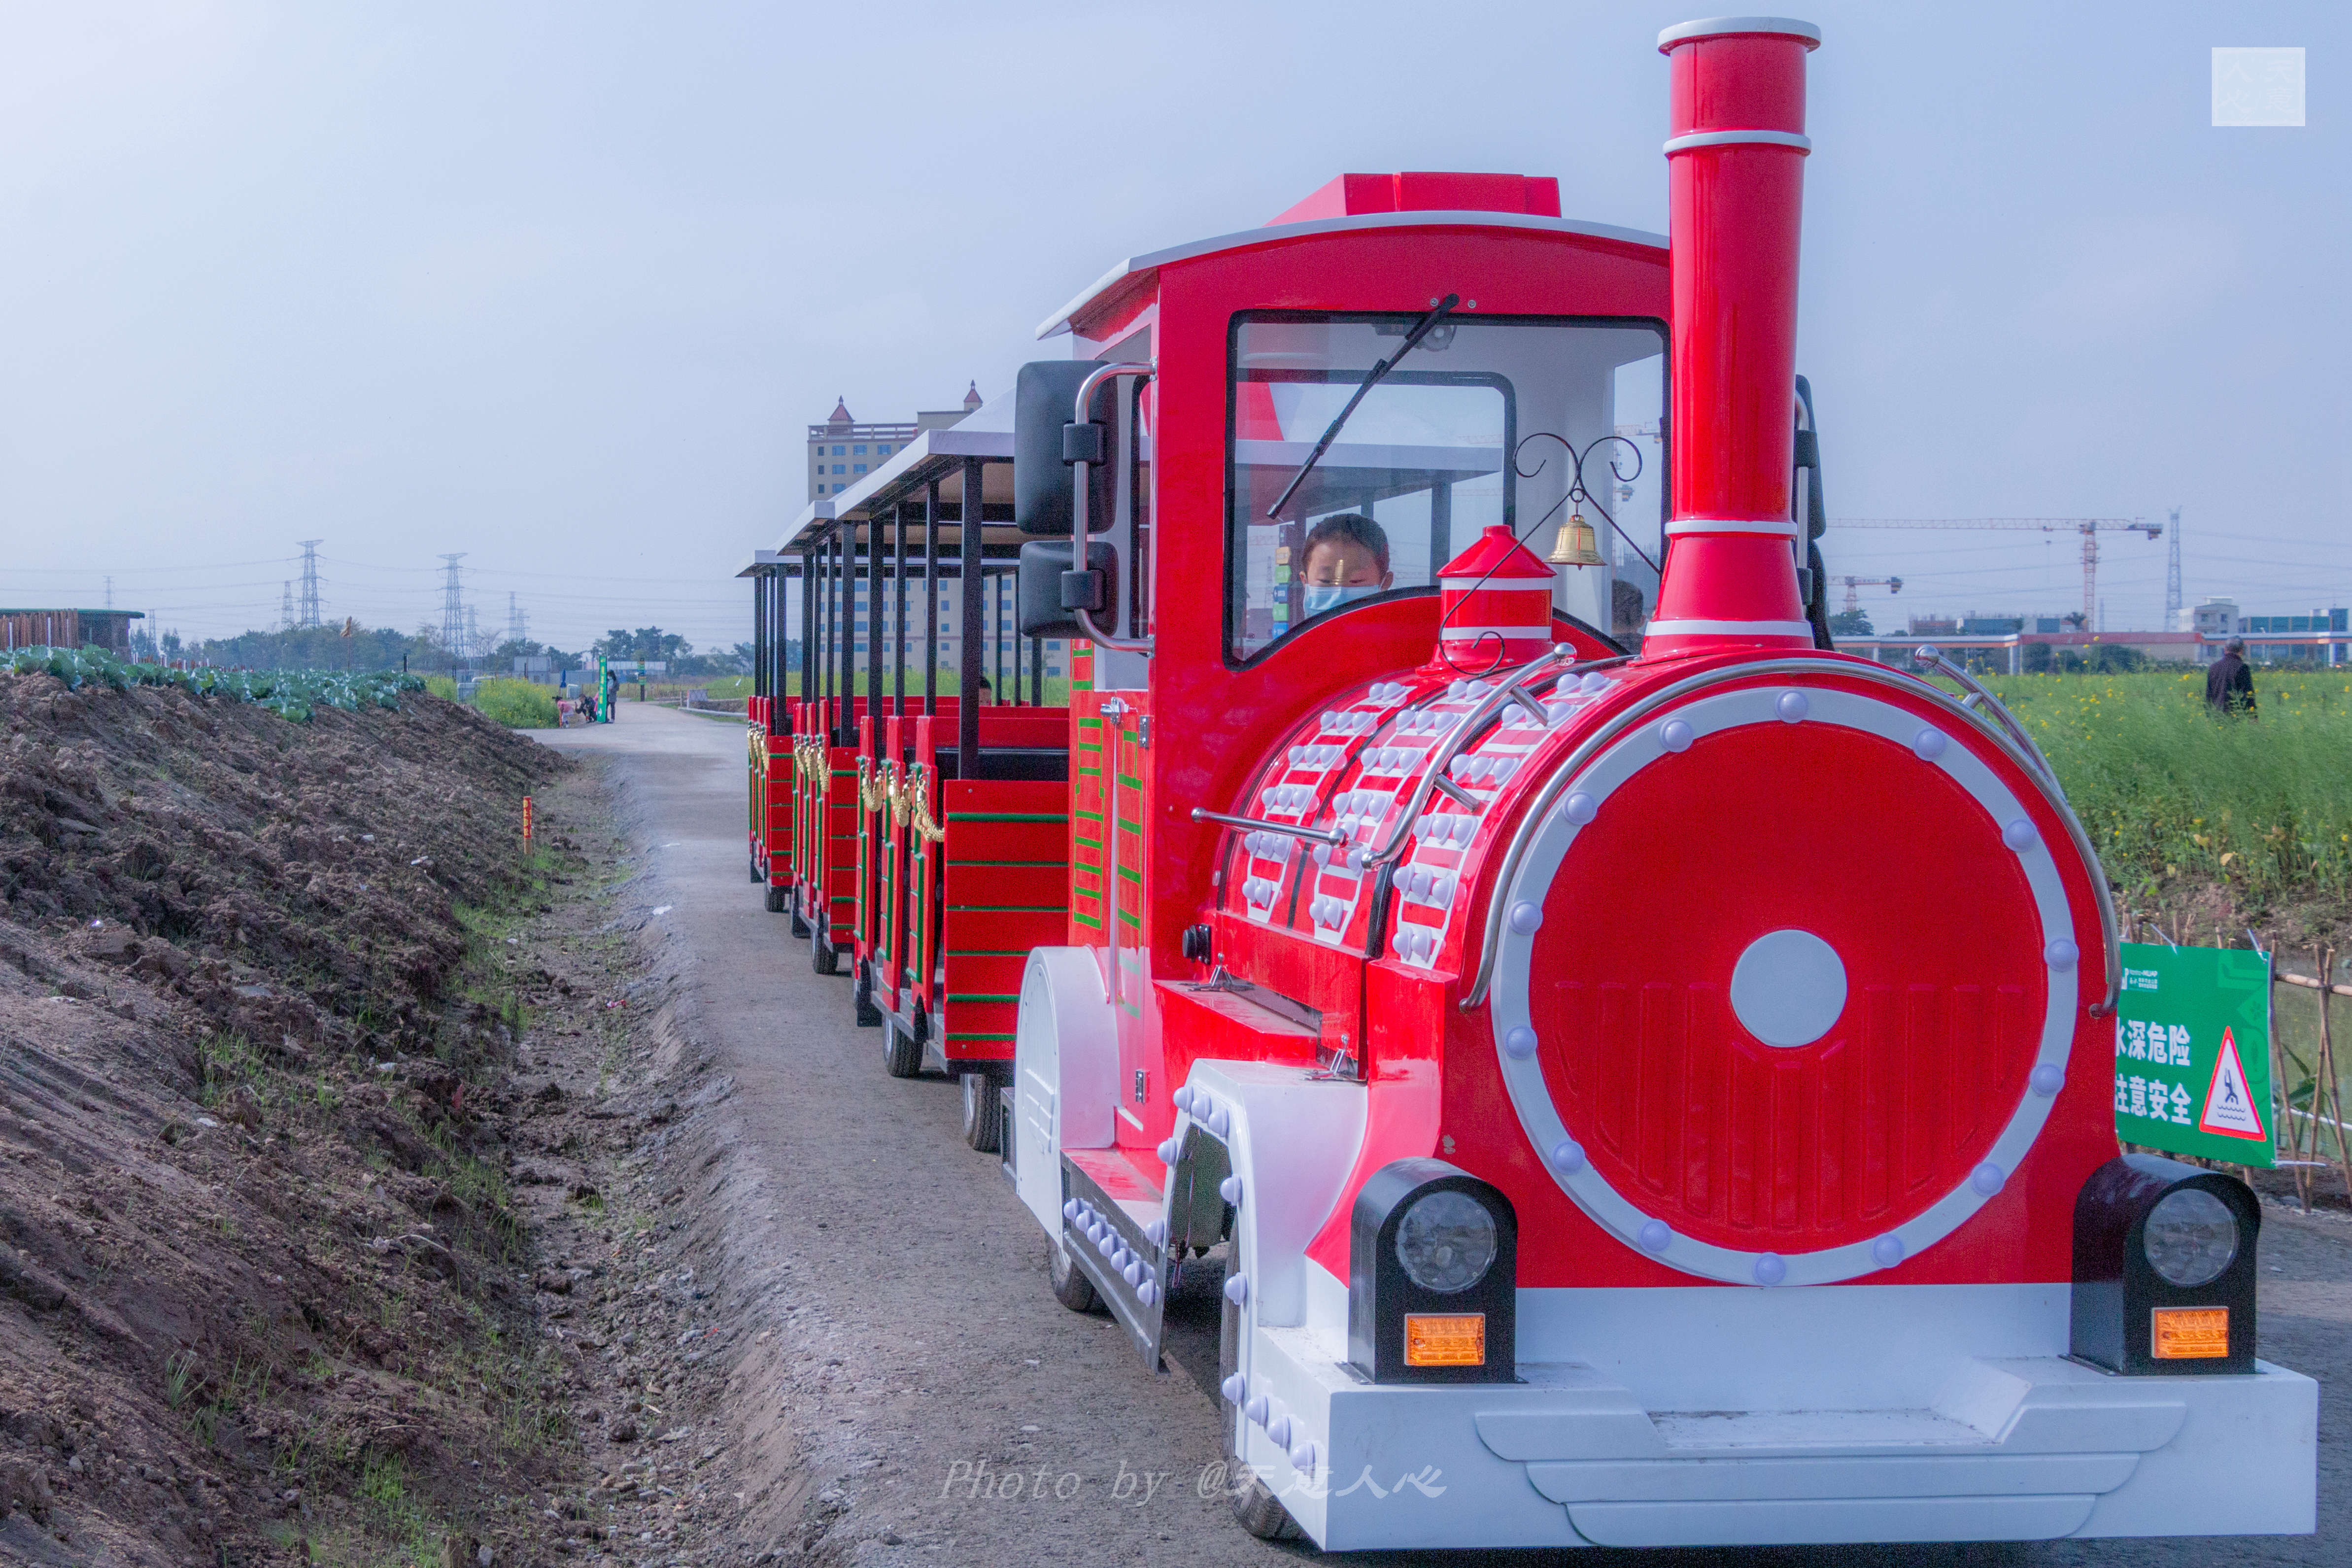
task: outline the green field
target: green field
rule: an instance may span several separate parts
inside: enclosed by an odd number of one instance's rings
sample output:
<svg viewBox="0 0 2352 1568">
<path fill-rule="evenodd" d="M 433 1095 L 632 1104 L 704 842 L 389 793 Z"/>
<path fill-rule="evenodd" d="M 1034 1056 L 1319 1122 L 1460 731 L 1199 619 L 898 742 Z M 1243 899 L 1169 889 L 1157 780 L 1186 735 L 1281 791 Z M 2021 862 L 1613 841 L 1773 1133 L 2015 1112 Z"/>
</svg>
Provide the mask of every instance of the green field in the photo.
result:
<svg viewBox="0 0 2352 1568">
<path fill-rule="evenodd" d="M 510 728 L 555 728 L 559 715 L 552 688 L 518 679 L 488 679 L 478 682 L 472 694 L 472 705 L 488 716 Z"/>
<path fill-rule="evenodd" d="M 2340 915 L 2352 867 L 2352 674 L 2257 672 L 2258 718 L 2222 720 L 2203 706 L 2203 671 L 2000 677 L 1987 681 L 2043 747 L 2125 900 L 2143 911 L 2169 906 L 2201 890 L 2225 893 L 2226 911 L 2216 906 L 2210 918 L 2256 922 L 2294 907 L 2326 924 Z"/>
</svg>

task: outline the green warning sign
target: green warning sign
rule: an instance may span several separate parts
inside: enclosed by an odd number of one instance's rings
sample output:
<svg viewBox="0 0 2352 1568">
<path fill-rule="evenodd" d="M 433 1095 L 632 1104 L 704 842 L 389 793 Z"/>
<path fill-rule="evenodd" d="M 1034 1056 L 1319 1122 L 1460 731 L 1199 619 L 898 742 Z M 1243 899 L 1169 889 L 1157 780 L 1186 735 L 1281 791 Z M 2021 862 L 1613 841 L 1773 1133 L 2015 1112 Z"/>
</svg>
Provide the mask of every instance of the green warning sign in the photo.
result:
<svg viewBox="0 0 2352 1568">
<path fill-rule="evenodd" d="M 2126 1142 L 2263 1168 L 2273 1164 L 2270 1064 L 2272 973 L 2269 956 L 2256 952 L 2126 943 L 2122 945 L 2123 980 L 2116 1014 L 2115 1100 L 2118 1137 Z"/>
</svg>

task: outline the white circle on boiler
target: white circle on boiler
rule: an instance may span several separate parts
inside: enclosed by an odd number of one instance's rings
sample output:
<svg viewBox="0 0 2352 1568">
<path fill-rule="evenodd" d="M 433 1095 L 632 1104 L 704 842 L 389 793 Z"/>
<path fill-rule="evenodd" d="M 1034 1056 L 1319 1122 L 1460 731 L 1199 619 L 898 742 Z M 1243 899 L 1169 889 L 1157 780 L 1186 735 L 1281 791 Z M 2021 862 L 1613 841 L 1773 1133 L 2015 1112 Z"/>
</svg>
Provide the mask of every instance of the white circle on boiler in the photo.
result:
<svg viewBox="0 0 2352 1568">
<path fill-rule="evenodd" d="M 1768 933 L 1749 944 L 1736 963 L 1728 994 L 1736 1017 L 1753 1036 L 1770 1047 L 1793 1047 L 1812 1044 L 1830 1030 L 1844 1008 L 1848 981 L 1842 960 L 1830 943 L 1807 931 L 1787 929 Z"/>
</svg>

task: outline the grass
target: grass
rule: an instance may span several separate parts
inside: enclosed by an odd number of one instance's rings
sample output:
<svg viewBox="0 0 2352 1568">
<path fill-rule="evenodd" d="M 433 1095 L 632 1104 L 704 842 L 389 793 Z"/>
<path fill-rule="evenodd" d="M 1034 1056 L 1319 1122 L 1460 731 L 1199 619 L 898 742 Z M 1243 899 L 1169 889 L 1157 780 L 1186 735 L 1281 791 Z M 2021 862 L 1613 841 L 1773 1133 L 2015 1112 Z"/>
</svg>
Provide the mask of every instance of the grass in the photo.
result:
<svg viewBox="0 0 2352 1568">
<path fill-rule="evenodd" d="M 555 728 L 559 713 L 551 689 L 525 680 L 492 679 L 478 681 L 472 691 L 472 705 L 487 716 L 509 728 Z"/>
<path fill-rule="evenodd" d="M 1988 681 L 2046 752 L 2108 871 L 2134 902 L 2152 903 L 2200 883 L 2223 887 L 2240 915 L 2255 918 L 2282 902 L 2343 899 L 2352 867 L 2352 674 L 2264 672 L 2257 676 L 2258 719 L 2219 719 L 2203 703 L 2204 673 L 2198 671 L 1999 677 Z"/>
<path fill-rule="evenodd" d="M 262 1103 L 268 1104 L 269 1078 L 262 1057 L 246 1036 L 236 1031 L 201 1036 L 197 1047 L 203 1071 L 198 1100 L 208 1109 L 215 1107 L 240 1087 L 250 1087 Z"/>
<path fill-rule="evenodd" d="M 198 1358 L 193 1351 L 186 1351 L 166 1359 L 163 1391 L 168 1407 L 180 1409 L 200 1384 L 197 1373 Z"/>
</svg>

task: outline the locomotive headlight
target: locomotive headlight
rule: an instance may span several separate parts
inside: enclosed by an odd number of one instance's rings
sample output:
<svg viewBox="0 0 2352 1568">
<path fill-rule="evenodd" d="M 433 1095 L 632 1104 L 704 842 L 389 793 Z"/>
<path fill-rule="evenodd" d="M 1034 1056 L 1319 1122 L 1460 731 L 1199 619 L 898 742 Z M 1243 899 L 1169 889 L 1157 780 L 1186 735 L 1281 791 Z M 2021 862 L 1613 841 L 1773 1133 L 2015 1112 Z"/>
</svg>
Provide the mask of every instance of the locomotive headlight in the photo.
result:
<svg viewBox="0 0 2352 1568">
<path fill-rule="evenodd" d="M 1398 1230 L 1396 1248 L 1400 1264 L 1410 1280 L 1426 1289 L 1442 1294 L 1467 1290 L 1484 1278 L 1495 1260 L 1498 1244 L 1496 1225 L 1486 1206 L 1460 1191 L 1440 1190 L 1419 1198 L 1408 1208 Z"/>
<path fill-rule="evenodd" d="M 2150 1212 L 2143 1228 L 2142 1246 L 2149 1264 L 2160 1278 L 2178 1288 L 2204 1287 L 2221 1276 L 2235 1258 L 2240 1241 L 2237 1223 L 2228 1205 L 2205 1188 L 2183 1187 L 2168 1193 Z"/>
<path fill-rule="evenodd" d="M 1349 1276 L 1349 1362 L 1376 1384 L 1509 1382 L 1516 1376 L 1516 1215 L 1502 1191 L 1444 1161 L 1406 1158 L 1383 1166 L 1362 1184 L 1351 1212 Z"/>
<path fill-rule="evenodd" d="M 2076 1359 L 2124 1373 L 2146 1376 L 2252 1373 L 2256 1330 L 2255 1249 L 2261 1211 L 2249 1187 L 2231 1177 L 2153 1155 L 2135 1153 L 2114 1159 L 2095 1172 L 2076 1198 L 2069 1347 Z"/>
</svg>

